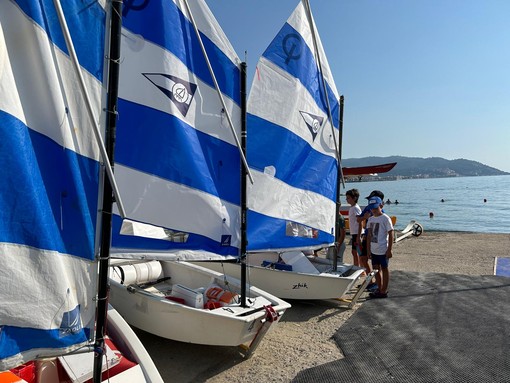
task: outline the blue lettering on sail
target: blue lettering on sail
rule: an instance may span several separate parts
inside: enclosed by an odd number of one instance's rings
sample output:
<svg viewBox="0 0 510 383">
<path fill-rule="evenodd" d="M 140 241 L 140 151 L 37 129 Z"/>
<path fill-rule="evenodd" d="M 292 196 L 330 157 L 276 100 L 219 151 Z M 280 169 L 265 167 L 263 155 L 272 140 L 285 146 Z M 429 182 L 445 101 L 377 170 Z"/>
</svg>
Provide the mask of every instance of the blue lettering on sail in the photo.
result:
<svg viewBox="0 0 510 383">
<path fill-rule="evenodd" d="M 144 76 L 162 92 L 171 99 L 174 104 L 179 110 L 183 116 L 186 116 L 195 92 L 197 88 L 197 85 L 172 75 L 161 73 L 143 73 Z"/>
<path fill-rule="evenodd" d="M 82 329 L 82 325 L 80 321 L 80 304 L 72 310 L 64 313 L 62 319 L 61 325 L 59 331 L 61 336 L 67 336 L 73 334 L 79 333 Z"/>
</svg>

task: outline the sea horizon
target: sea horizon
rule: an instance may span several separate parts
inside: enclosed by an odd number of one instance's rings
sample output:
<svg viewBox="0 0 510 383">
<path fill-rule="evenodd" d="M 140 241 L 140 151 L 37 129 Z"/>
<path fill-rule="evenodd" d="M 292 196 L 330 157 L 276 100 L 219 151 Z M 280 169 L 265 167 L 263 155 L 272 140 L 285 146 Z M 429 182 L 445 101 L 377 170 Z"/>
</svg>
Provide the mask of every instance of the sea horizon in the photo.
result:
<svg viewBox="0 0 510 383">
<path fill-rule="evenodd" d="M 487 233 L 510 233 L 510 203 L 505 205 L 505 201 L 510 201 L 510 178 L 507 174 L 497 176 L 477 176 L 430 178 L 411 178 L 392 180 L 364 181 L 356 181 L 346 182 L 342 194 L 353 187 L 360 191 L 359 206 L 366 205 L 366 198 L 372 190 L 380 190 L 385 194 L 384 202 L 391 201 L 384 204 L 384 210 L 388 215 L 397 217 L 396 230 L 401 230 L 412 220 L 419 222 L 426 231 L 476 232 Z M 341 201 L 343 207 L 348 206 L 342 195 Z"/>
</svg>

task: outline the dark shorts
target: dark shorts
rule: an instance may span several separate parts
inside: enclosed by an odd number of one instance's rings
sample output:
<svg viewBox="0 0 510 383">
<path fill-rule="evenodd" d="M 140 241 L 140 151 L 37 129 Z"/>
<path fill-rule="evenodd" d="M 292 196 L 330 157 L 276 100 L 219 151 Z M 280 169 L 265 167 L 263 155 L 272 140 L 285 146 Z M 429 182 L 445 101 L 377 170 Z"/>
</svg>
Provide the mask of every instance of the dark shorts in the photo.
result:
<svg viewBox="0 0 510 383">
<path fill-rule="evenodd" d="M 367 249 L 367 247 L 366 236 L 362 236 L 361 247 L 361 256 L 368 256 Z"/>
<path fill-rule="evenodd" d="M 385 254 L 383 255 L 372 254 L 374 253 L 371 254 L 372 267 L 375 268 L 376 265 L 380 265 L 383 268 L 388 268 L 389 262 L 389 261 Z"/>
<path fill-rule="evenodd" d="M 355 244 L 357 240 L 357 234 L 353 234 L 352 236 L 351 234 L 351 241 L 352 249 L 355 250 L 356 248 L 356 244 Z"/>
</svg>

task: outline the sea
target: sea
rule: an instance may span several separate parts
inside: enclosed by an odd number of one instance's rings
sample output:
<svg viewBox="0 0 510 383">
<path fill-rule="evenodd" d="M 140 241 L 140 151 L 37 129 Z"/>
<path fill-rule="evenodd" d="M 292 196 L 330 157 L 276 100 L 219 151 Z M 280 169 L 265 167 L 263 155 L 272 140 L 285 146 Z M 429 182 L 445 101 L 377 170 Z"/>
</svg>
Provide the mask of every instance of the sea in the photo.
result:
<svg viewBox="0 0 510 383">
<path fill-rule="evenodd" d="M 461 177 L 416 179 L 404 179 L 388 181 L 352 182 L 346 182 L 342 194 L 347 190 L 355 188 L 360 191 L 359 206 L 367 205 L 365 197 L 369 195 L 372 190 L 381 190 L 385 196 L 384 201 L 390 200 L 391 204 L 385 203 L 384 210 L 388 215 L 397 217 L 396 230 L 403 230 L 412 219 L 423 226 L 424 231 L 453 231 L 491 233 L 510 233 L 510 175 L 498 176 Z M 349 206 L 342 195 L 342 206 Z"/>
</svg>

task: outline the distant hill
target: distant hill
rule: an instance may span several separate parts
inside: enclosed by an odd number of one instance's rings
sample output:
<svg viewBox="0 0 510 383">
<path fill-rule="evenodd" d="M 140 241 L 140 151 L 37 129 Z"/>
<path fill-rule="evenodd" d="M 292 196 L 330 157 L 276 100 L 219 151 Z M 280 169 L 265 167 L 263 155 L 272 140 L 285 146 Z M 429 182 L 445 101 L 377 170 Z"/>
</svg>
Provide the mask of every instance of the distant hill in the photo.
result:
<svg viewBox="0 0 510 383">
<path fill-rule="evenodd" d="M 353 167 L 366 166 L 386 163 L 397 162 L 397 164 L 391 171 L 379 175 L 378 179 L 411 178 L 436 178 L 447 177 L 476 176 L 509 175 L 510 173 L 502 171 L 475 161 L 464 159 L 449 160 L 438 157 L 423 158 L 415 157 L 391 156 L 389 157 L 370 157 L 346 159 L 342 159 L 342 166 L 347 167 Z M 366 179 L 371 177 L 362 177 Z"/>
</svg>

